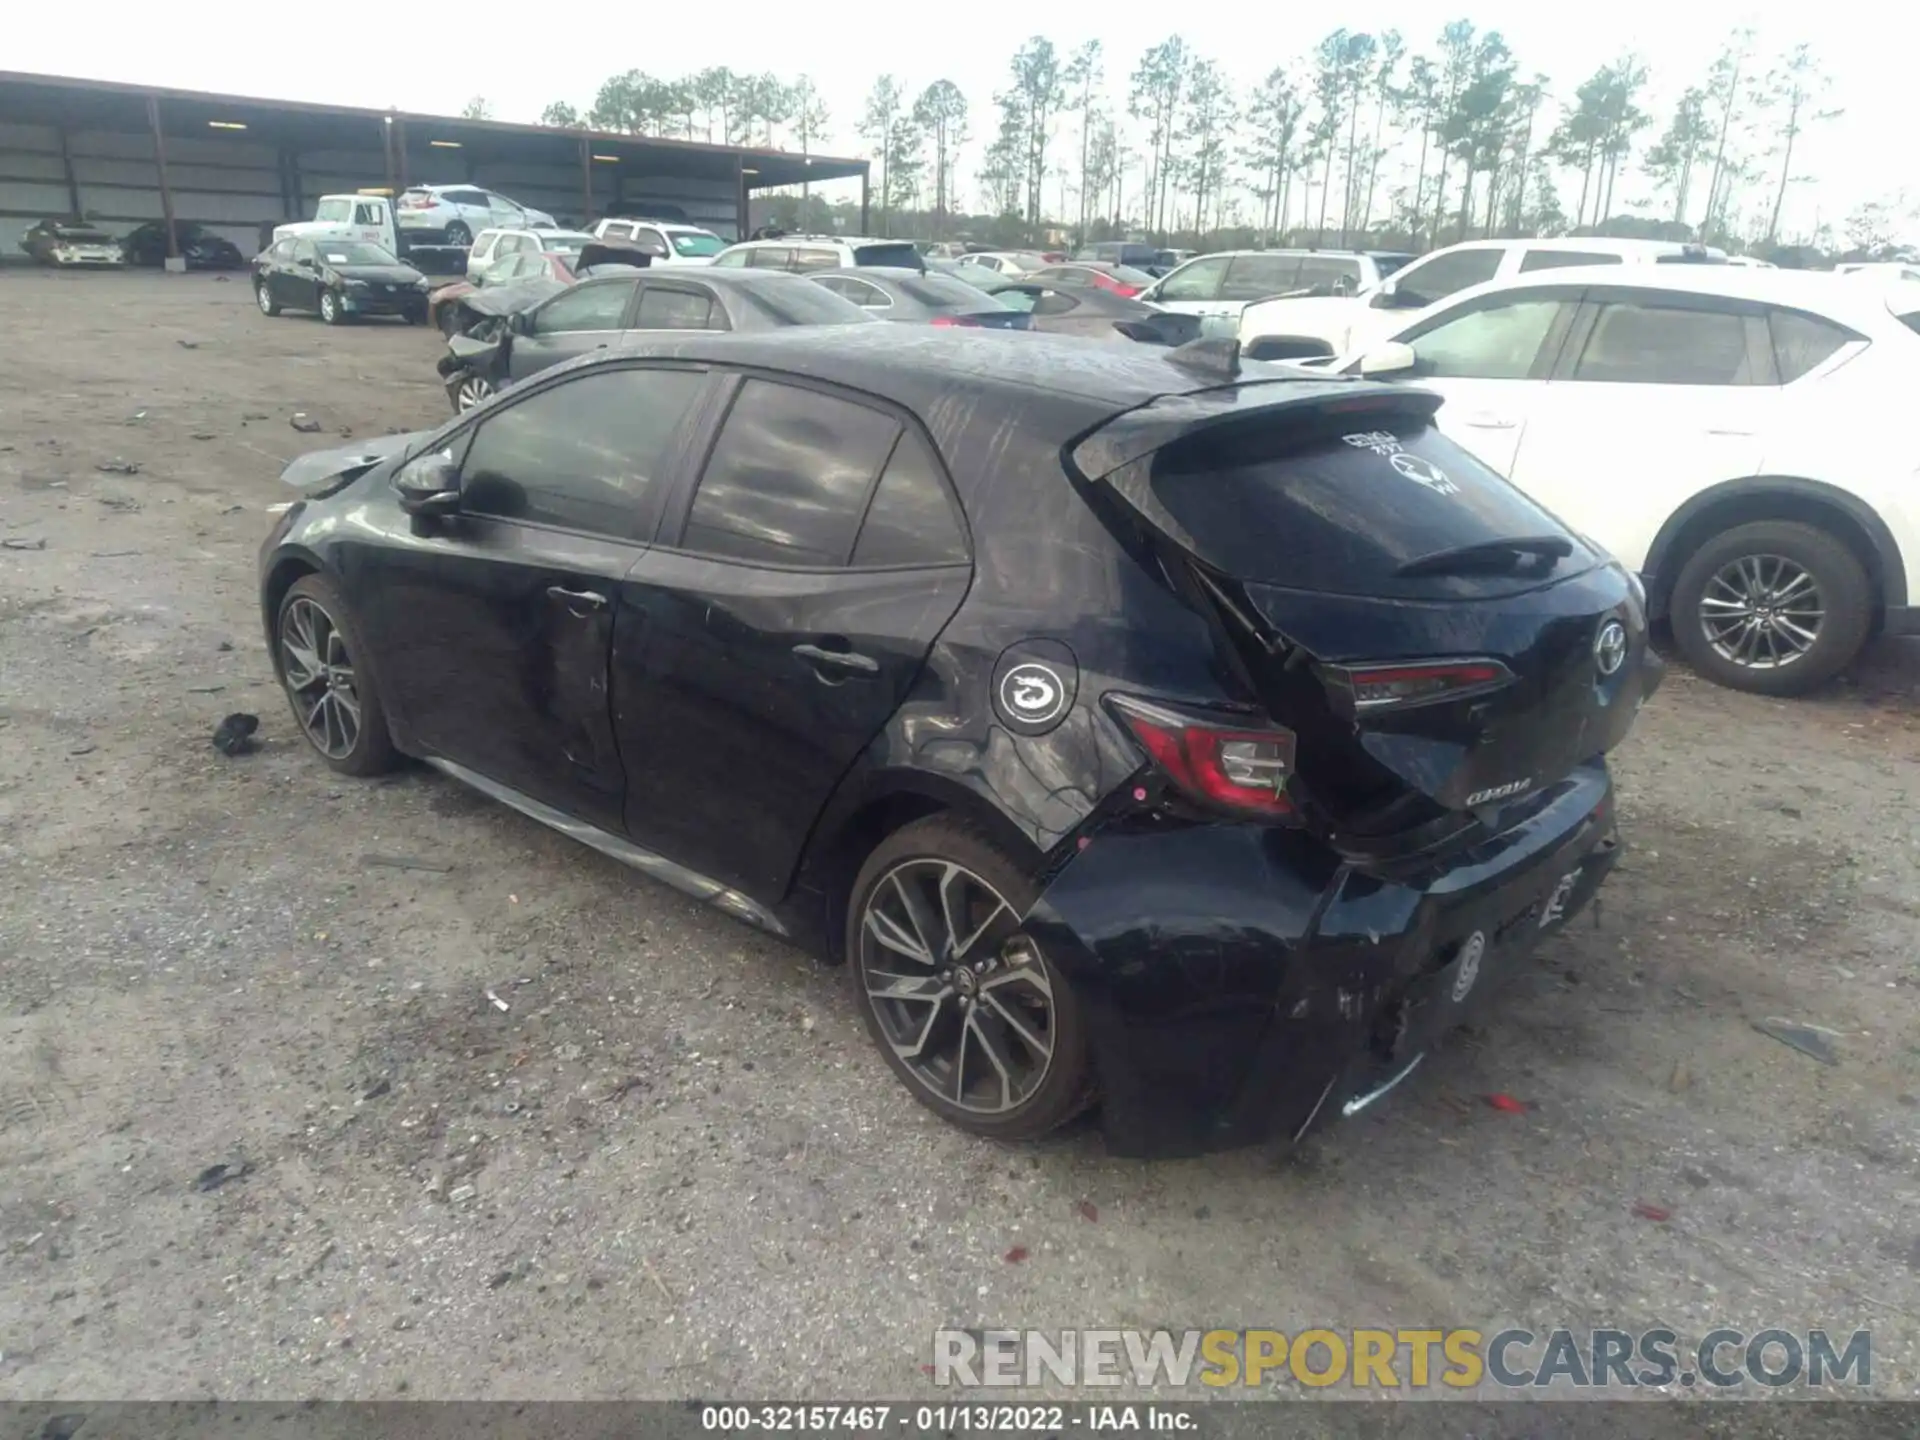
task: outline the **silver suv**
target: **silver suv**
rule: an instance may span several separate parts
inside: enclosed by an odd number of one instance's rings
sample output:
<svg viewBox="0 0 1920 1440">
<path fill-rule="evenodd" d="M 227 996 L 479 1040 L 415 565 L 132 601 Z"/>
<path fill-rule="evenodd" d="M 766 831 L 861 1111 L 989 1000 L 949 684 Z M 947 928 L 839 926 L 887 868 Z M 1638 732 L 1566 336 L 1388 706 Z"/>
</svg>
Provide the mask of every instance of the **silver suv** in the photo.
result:
<svg viewBox="0 0 1920 1440">
<path fill-rule="evenodd" d="M 1248 304 L 1284 295 L 1315 296 L 1350 295 L 1379 283 L 1413 256 L 1400 253 L 1297 249 L 1285 250 L 1219 252 L 1188 260 L 1164 276 L 1138 298 L 1168 310 L 1205 316 L 1237 317 Z"/>
<path fill-rule="evenodd" d="M 852 267 L 879 266 L 922 270 L 926 268 L 917 248 L 910 241 L 841 236 L 789 235 L 776 238 L 743 242 L 721 251 L 712 262 L 714 266 L 765 268 L 799 273 Z"/>
</svg>

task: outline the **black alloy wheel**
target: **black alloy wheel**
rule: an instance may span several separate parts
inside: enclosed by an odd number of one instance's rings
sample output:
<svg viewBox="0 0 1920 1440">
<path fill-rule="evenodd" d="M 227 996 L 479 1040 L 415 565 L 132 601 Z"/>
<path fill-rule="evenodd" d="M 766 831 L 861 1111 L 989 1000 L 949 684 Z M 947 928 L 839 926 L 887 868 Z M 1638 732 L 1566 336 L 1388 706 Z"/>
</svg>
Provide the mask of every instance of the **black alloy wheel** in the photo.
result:
<svg viewBox="0 0 1920 1440">
<path fill-rule="evenodd" d="M 1872 626 L 1872 587 L 1863 563 L 1834 535 L 1813 525 L 1783 521 L 1761 521 L 1739 526 L 1711 538 L 1688 559 L 1676 582 L 1670 606 L 1675 643 L 1696 670 L 1728 688 L 1772 696 L 1804 694 L 1833 678 L 1858 654 Z"/>
<path fill-rule="evenodd" d="M 1079 1005 L 1069 983 L 1022 927 L 1037 892 L 1019 868 L 979 833 L 945 816 L 907 825 L 880 844 L 854 884 L 848 913 L 847 952 L 864 1020 L 883 1057 L 922 1103 L 962 1129 L 1006 1141 L 1039 1138 L 1068 1121 L 1092 1103 L 1092 1084 Z"/>
<path fill-rule="evenodd" d="M 330 582 L 318 575 L 308 575 L 295 582 L 281 602 L 276 625 L 276 662 L 294 717 L 307 741 L 335 771 L 356 776 L 376 775 L 393 767 L 397 754 L 391 741 L 378 688 L 364 662 L 343 601 Z"/>
</svg>

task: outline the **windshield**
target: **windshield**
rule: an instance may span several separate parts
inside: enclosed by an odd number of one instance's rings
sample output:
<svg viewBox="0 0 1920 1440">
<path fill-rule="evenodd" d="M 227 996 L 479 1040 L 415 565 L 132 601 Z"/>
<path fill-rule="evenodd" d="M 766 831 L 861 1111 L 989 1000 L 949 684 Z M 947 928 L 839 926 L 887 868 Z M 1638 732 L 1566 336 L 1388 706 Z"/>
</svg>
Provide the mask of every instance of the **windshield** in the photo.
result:
<svg viewBox="0 0 1920 1440">
<path fill-rule="evenodd" d="M 577 255 L 585 245 L 594 242 L 595 237 L 586 234 L 567 232 L 549 232 L 538 235 L 542 250 L 546 253 L 567 256 Z"/>
<path fill-rule="evenodd" d="M 353 242 L 333 242 L 326 244 L 321 256 L 328 265 L 355 265 L 388 266 L 400 264 L 398 259 L 382 248 L 373 244 Z"/>
<path fill-rule="evenodd" d="M 59 226 L 53 231 L 57 240 L 87 243 L 105 243 L 111 241 L 111 236 L 101 230 L 83 227 L 69 226 Z"/>
<path fill-rule="evenodd" d="M 784 325 L 837 324 L 876 321 L 874 316 L 849 301 L 810 281 L 794 276 L 789 284 L 777 282 L 761 286 L 753 286 L 745 291 L 745 299 L 763 314 Z"/>
<path fill-rule="evenodd" d="M 701 258 L 714 256 L 727 244 L 717 236 L 706 232 L 688 231 L 684 232 L 670 232 L 668 237 L 676 253 L 682 256 Z"/>
</svg>

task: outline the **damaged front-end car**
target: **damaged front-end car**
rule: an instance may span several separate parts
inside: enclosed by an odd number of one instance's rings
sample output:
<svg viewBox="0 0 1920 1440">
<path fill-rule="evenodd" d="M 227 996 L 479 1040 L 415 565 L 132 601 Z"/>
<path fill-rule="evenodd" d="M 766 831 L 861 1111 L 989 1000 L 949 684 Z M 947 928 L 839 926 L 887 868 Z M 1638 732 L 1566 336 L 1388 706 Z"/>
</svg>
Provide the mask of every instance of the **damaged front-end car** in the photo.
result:
<svg viewBox="0 0 1920 1440">
<path fill-rule="evenodd" d="M 473 291 L 454 301 L 466 318 L 447 339 L 447 351 L 435 365 L 455 412 L 466 412 L 493 396 L 507 385 L 513 336 L 524 328 L 525 316 L 550 297 L 569 287 L 553 281 L 535 281 Z"/>
<path fill-rule="evenodd" d="M 26 231 L 19 243 L 21 249 L 39 263 L 60 268 L 95 267 L 120 268 L 127 262 L 121 242 L 91 222 L 81 220 L 48 218 L 37 223 Z"/>
</svg>

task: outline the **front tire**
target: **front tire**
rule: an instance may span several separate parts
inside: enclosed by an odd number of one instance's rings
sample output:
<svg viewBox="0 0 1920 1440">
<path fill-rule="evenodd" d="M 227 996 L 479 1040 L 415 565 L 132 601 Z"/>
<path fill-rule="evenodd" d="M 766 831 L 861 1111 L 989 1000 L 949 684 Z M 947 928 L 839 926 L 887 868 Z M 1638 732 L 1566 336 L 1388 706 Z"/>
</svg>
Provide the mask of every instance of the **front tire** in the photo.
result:
<svg viewBox="0 0 1920 1440">
<path fill-rule="evenodd" d="M 267 285 L 262 283 L 256 285 L 256 302 L 262 314 L 268 317 L 278 316 L 281 312 L 281 307 L 271 294 Z"/>
<path fill-rule="evenodd" d="M 1073 1119 L 1094 1100 L 1081 1006 L 1068 981 L 1021 925 L 1039 892 L 1030 877 L 991 841 L 953 818 L 938 815 L 903 827 L 880 844 L 861 869 L 850 895 L 846 931 L 848 965 L 864 1021 L 882 1056 L 918 1101 L 959 1128 L 984 1137 L 1010 1141 L 1038 1139 Z"/>
<path fill-rule="evenodd" d="M 345 312 L 339 297 L 333 290 L 325 290 L 319 295 L 318 312 L 323 322 L 329 325 L 338 325 L 344 322 Z"/>
<path fill-rule="evenodd" d="M 484 403 L 496 393 L 495 387 L 487 377 L 470 373 L 456 386 L 455 401 L 456 412 L 463 413 Z"/>
<path fill-rule="evenodd" d="M 1751 693 L 1782 697 L 1803 694 L 1829 681 L 1857 656 L 1872 629 L 1873 591 L 1864 564 L 1831 532 L 1801 522 L 1761 521 L 1738 526 L 1712 537 L 1690 557 L 1677 578 L 1669 609 L 1676 646 L 1695 669 L 1721 685 Z"/>
<path fill-rule="evenodd" d="M 281 601 L 275 627 L 275 662 L 295 719 L 307 741 L 329 766 L 341 774 L 362 777 L 377 775 L 392 769 L 399 759 L 386 720 L 382 698 L 342 596 L 330 581 L 315 573 L 295 581 Z"/>
</svg>

